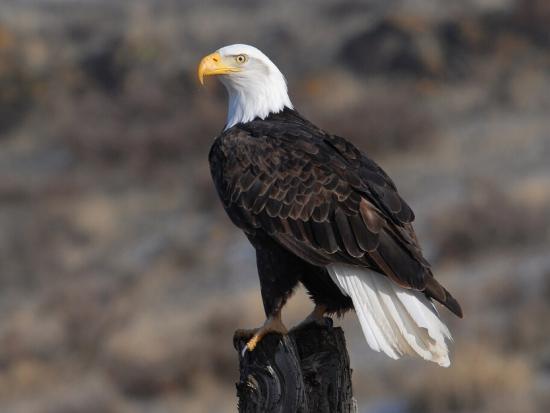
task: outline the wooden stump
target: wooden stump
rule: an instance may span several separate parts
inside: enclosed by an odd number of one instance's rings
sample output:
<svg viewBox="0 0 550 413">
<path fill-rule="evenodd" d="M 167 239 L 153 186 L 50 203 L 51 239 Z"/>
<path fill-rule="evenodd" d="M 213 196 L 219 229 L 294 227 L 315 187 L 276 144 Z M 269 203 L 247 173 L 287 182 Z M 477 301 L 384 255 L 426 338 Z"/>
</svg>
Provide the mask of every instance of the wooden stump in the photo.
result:
<svg viewBox="0 0 550 413">
<path fill-rule="evenodd" d="M 335 413 L 356 413 L 357 407 L 352 395 L 351 372 L 344 334 L 342 328 L 332 328 L 332 319 L 326 318 L 327 326 L 322 326 L 312 323 L 293 330 L 286 336 L 271 334 L 265 337 L 253 352 L 241 353 L 247 340 L 234 336 L 234 346 L 239 353 L 240 369 L 240 378 L 237 388 L 239 413 Z"/>
</svg>

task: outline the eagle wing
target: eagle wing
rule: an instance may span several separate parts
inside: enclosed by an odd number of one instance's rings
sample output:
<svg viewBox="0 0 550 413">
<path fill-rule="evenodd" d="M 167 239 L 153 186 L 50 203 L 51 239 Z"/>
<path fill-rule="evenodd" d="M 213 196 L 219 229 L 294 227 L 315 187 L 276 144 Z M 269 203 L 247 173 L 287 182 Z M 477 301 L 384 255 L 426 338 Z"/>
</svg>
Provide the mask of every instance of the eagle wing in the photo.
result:
<svg viewBox="0 0 550 413">
<path fill-rule="evenodd" d="M 400 196 L 394 184 L 381 168 L 344 139 L 327 134 L 312 125 L 287 124 L 283 127 L 247 129 L 243 127 L 229 130 L 216 140 L 210 155 L 211 164 L 222 163 L 224 167 L 212 169 L 217 188 L 226 210 L 235 224 L 250 233 L 260 228 L 297 255 L 315 265 L 343 263 L 371 268 L 387 276 L 402 287 L 423 291 L 458 315 L 462 314 L 458 302 L 433 278 L 429 263 L 424 259 L 411 224 L 414 218 L 412 210 Z"/>
</svg>

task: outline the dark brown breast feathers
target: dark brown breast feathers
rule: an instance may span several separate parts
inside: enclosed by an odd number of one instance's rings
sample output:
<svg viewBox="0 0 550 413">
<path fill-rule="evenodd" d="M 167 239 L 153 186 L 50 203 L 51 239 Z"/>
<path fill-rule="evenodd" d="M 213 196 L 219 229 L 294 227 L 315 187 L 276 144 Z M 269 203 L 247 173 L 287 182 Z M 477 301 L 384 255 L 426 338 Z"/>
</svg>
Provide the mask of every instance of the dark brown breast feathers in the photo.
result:
<svg viewBox="0 0 550 413">
<path fill-rule="evenodd" d="M 213 179 L 226 210 L 234 223 L 247 232 L 262 230 L 301 258 L 315 265 L 324 265 L 339 262 L 371 268 L 389 277 L 403 287 L 421 290 L 450 308 L 457 315 L 461 315 L 460 305 L 433 277 L 429 264 L 423 256 L 411 224 L 414 219 L 413 211 L 400 196 L 394 184 L 381 168 L 343 138 L 327 134 L 303 118 L 295 111 L 286 109 L 279 114 L 232 127 L 216 138 L 210 153 L 210 162 Z"/>
</svg>

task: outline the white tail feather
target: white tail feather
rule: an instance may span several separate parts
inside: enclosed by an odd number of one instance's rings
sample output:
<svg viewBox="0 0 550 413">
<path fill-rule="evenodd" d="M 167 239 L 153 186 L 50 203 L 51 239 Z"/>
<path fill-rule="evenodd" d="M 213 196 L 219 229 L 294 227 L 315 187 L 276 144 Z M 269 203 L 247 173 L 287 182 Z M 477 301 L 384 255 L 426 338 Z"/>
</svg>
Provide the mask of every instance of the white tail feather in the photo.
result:
<svg viewBox="0 0 550 413">
<path fill-rule="evenodd" d="M 439 319 L 436 309 L 428 298 L 421 292 L 403 288 L 399 286 L 386 277 L 367 269 L 343 264 L 334 264 L 327 267 L 332 279 L 339 287 L 343 294 L 351 297 L 367 342 L 372 349 L 383 352 L 393 359 L 399 359 L 403 354 L 418 355 L 427 360 L 435 362 L 441 366 L 448 367 L 450 363 L 446 339 L 451 339 L 450 333 L 446 325 Z"/>
</svg>

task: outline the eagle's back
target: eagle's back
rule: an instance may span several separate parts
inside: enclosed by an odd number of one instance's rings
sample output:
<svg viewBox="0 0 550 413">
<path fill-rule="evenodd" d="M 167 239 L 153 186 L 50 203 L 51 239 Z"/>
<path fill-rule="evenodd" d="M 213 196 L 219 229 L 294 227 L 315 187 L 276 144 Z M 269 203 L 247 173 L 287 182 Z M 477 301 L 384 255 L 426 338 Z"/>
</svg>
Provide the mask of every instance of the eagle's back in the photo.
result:
<svg viewBox="0 0 550 413">
<path fill-rule="evenodd" d="M 213 179 L 224 207 L 234 224 L 249 234 L 263 231 L 294 254 L 315 265 L 326 266 L 335 263 L 365 267 L 385 275 L 402 287 L 423 291 L 448 307 L 457 314 L 461 313 L 460 307 L 448 292 L 434 280 L 429 263 L 424 258 L 411 223 L 415 219 L 412 210 L 400 196 L 393 182 L 380 167 L 352 144 L 343 138 L 328 134 L 305 119 L 294 110 L 287 109 L 264 119 L 256 119 L 245 124 L 238 124 L 222 132 L 215 140 L 210 153 L 210 165 Z"/>
</svg>

